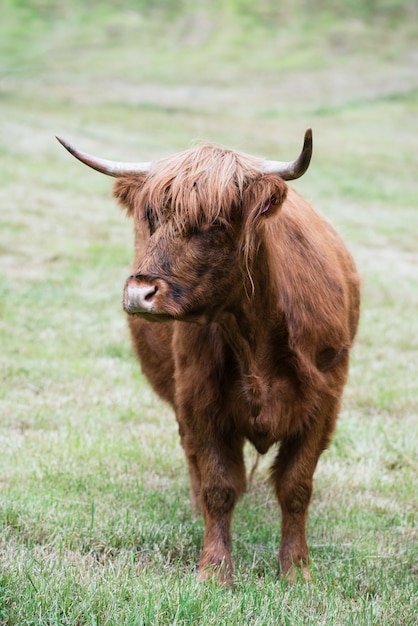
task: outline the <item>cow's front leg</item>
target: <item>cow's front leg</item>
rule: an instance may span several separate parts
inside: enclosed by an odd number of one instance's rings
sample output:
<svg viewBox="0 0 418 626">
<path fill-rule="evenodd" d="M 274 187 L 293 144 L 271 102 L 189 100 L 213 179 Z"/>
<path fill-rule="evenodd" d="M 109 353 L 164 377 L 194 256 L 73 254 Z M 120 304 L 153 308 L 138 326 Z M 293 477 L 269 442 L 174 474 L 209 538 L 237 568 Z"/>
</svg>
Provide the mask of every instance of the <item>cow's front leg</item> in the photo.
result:
<svg viewBox="0 0 418 626">
<path fill-rule="evenodd" d="M 303 434 L 282 440 L 279 451 L 272 468 L 272 478 L 282 513 L 282 534 L 278 557 L 281 576 L 292 581 L 301 573 L 306 580 L 310 579 L 309 566 L 309 554 L 306 536 L 306 526 L 313 485 L 313 475 L 320 455 L 328 443 L 334 419 L 326 419 L 326 426 L 320 427 L 317 422 L 311 429 L 307 429 Z"/>
<path fill-rule="evenodd" d="M 198 457 L 201 481 L 200 486 L 200 505 L 204 517 L 205 529 L 203 548 L 199 565 L 199 576 L 201 580 L 206 580 L 215 574 L 221 583 L 231 584 L 233 569 L 231 554 L 231 538 L 230 527 L 234 507 L 238 499 L 245 489 L 246 478 L 243 456 L 243 440 L 237 437 L 229 445 L 224 442 L 214 440 L 206 442 Z"/>
<path fill-rule="evenodd" d="M 244 438 L 239 432 L 233 414 L 235 407 L 228 404 L 229 391 L 223 388 L 226 364 L 234 371 L 235 362 L 217 327 L 213 325 L 200 327 L 178 323 L 175 327 L 174 341 L 175 353 L 176 410 L 182 444 L 185 451 L 190 471 L 192 508 L 197 498 L 205 525 L 204 540 L 199 566 L 199 577 L 204 580 L 215 574 L 221 582 L 230 583 L 232 574 L 230 525 L 235 504 L 245 489 L 246 480 L 243 453 Z M 231 373 L 229 373 L 229 388 L 231 385 Z"/>
</svg>

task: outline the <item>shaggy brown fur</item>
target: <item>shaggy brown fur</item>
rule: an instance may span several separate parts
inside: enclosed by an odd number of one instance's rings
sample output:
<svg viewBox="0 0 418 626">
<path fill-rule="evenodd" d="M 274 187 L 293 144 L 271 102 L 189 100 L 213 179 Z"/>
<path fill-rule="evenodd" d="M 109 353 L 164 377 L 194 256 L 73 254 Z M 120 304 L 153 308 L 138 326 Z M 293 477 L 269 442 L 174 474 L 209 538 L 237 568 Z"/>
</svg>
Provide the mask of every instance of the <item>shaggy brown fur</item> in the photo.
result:
<svg viewBox="0 0 418 626">
<path fill-rule="evenodd" d="M 316 463 L 332 435 L 347 375 L 350 349 L 355 335 L 359 316 L 359 280 L 351 257 L 334 229 L 277 175 L 261 175 L 259 159 L 209 146 L 203 146 L 157 162 L 148 176 L 127 176 L 116 181 L 114 195 L 135 219 L 136 251 L 133 276 L 127 282 L 126 290 L 146 289 L 145 306 L 129 316 L 133 342 L 144 371 L 157 392 L 174 407 L 190 472 L 192 508 L 202 511 L 206 527 L 200 569 L 202 578 L 215 568 L 221 579 L 230 582 L 232 573 L 230 525 L 234 506 L 247 485 L 242 449 L 247 439 L 263 454 L 273 445 L 279 445 L 271 476 L 282 513 L 282 538 L 278 557 L 282 576 L 293 576 L 294 566 L 306 569 L 309 561 L 305 529 Z"/>
</svg>

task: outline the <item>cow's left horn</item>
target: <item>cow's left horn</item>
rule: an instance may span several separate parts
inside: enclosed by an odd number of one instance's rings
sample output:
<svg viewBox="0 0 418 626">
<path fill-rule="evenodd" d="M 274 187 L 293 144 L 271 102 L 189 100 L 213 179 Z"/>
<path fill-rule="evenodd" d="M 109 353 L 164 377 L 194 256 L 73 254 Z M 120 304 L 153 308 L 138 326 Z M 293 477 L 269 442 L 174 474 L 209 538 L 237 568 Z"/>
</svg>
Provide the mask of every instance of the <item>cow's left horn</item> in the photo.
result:
<svg viewBox="0 0 418 626">
<path fill-rule="evenodd" d="M 78 150 L 71 144 L 59 136 L 56 136 L 57 140 L 74 156 L 82 162 L 92 168 L 102 173 L 115 177 L 119 177 L 131 174 L 139 174 L 149 172 L 152 162 L 127 163 L 123 162 L 118 162 L 102 159 L 88 154 Z"/>
<path fill-rule="evenodd" d="M 299 156 L 296 160 L 291 162 L 269 161 L 264 161 L 263 172 L 266 173 L 278 174 L 285 180 L 293 180 L 299 178 L 305 173 L 309 166 L 311 158 L 313 142 L 312 141 L 312 130 L 308 129 L 305 133 L 303 148 Z"/>
</svg>

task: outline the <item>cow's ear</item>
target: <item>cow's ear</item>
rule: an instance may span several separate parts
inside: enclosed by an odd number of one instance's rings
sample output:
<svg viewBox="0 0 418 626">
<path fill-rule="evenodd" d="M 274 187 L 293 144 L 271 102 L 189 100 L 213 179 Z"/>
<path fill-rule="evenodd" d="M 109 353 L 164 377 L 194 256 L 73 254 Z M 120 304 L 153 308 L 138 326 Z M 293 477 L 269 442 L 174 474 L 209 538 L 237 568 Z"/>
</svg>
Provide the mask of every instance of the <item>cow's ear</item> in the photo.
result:
<svg viewBox="0 0 418 626">
<path fill-rule="evenodd" d="M 247 224 L 256 222 L 263 218 L 271 217 L 279 211 L 287 195 L 288 188 L 285 182 L 277 175 L 268 174 L 260 177 L 249 185 L 244 191 L 243 196 L 243 215 L 244 219 Z"/>
<path fill-rule="evenodd" d="M 124 176 L 117 179 L 113 189 L 113 196 L 117 199 L 119 203 L 127 212 L 128 217 L 132 217 L 140 200 L 142 187 L 146 176 L 138 175 L 131 176 Z"/>
</svg>

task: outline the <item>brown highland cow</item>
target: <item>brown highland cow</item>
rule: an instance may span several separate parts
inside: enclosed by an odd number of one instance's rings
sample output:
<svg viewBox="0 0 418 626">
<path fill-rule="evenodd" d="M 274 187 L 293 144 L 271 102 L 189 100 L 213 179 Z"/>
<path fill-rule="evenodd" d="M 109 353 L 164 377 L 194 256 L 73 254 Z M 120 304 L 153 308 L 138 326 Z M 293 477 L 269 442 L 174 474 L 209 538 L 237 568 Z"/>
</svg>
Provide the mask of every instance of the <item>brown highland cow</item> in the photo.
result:
<svg viewBox="0 0 418 626">
<path fill-rule="evenodd" d="M 309 554 L 306 538 L 306 524 L 316 464 L 334 429 L 349 366 L 349 353 L 357 328 L 359 313 L 359 280 L 352 257 L 330 223 L 318 215 L 285 181 L 300 177 L 309 165 L 312 149 L 312 133 L 308 130 L 301 155 L 293 162 L 273 162 L 206 144 L 151 163 L 117 163 L 90 156 L 59 139 L 74 156 L 95 169 L 117 178 L 113 193 L 134 221 L 136 241 L 133 271 L 124 288 L 124 302 L 134 345 L 144 372 L 157 393 L 174 408 L 190 473 L 192 510 L 200 510 L 205 520 L 205 534 L 199 569 L 202 580 L 213 573 L 229 584 L 232 574 L 230 525 L 234 507 L 247 485 L 242 447 L 249 440 L 262 455 L 273 445 L 277 451 L 270 475 L 282 512 L 282 533 L 278 558 L 281 575 L 292 579 L 300 567 L 308 579 Z"/>
</svg>

